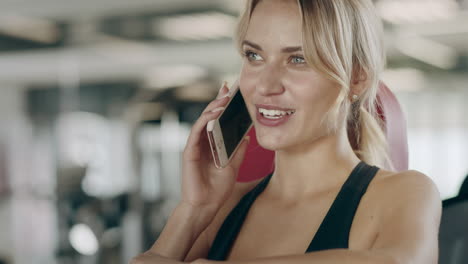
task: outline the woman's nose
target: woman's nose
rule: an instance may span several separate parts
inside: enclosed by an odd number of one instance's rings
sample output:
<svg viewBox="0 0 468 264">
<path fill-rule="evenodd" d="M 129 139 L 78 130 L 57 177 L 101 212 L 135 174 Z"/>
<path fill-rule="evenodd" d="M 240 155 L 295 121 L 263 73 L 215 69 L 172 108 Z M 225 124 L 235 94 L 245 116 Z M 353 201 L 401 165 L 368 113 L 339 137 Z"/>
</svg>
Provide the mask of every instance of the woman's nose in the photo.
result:
<svg viewBox="0 0 468 264">
<path fill-rule="evenodd" d="M 284 87 L 282 81 L 283 74 L 280 68 L 273 65 L 269 66 L 266 66 L 259 75 L 257 85 L 257 92 L 264 96 L 268 96 L 280 94 L 284 92 Z"/>
</svg>

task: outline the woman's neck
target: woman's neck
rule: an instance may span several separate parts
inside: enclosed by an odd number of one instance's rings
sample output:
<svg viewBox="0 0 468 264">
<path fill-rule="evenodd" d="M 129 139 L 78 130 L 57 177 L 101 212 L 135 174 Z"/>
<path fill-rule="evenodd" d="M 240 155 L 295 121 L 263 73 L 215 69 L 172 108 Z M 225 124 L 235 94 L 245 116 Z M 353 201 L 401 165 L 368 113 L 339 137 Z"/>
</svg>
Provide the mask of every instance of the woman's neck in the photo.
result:
<svg viewBox="0 0 468 264">
<path fill-rule="evenodd" d="M 306 197 L 341 186 L 354 168 L 360 161 L 353 151 L 346 133 L 340 133 L 325 136 L 316 140 L 309 144 L 304 144 L 293 149 L 277 151 L 275 159 L 275 172 L 269 184 L 269 188 L 276 197 L 282 200 L 292 202 L 301 200 Z"/>
</svg>

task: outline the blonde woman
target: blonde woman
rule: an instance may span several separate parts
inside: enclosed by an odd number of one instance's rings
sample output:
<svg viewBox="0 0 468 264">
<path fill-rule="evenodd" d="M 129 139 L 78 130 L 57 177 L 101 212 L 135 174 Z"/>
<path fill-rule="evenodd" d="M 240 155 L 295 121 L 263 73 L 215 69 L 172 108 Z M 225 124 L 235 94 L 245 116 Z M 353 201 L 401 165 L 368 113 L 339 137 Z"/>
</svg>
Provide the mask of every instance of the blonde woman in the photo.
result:
<svg viewBox="0 0 468 264">
<path fill-rule="evenodd" d="M 208 153 L 205 127 L 208 121 L 216 118 L 229 99 L 224 96 L 229 91 L 225 86 L 221 89 L 218 99 L 210 103 L 193 127 L 184 151 L 182 199 L 168 221 L 162 233 L 150 250 L 135 258 L 132 263 L 139 264 L 162 263 L 211 263 L 215 261 L 250 264 L 319 263 L 397 263 L 428 264 L 438 262 L 438 232 L 441 210 L 439 194 L 432 181 L 418 171 L 393 172 L 387 157 L 385 138 L 374 116 L 374 106 L 379 76 L 384 67 L 385 59 L 380 22 L 370 0 L 249 0 L 239 23 L 237 42 L 243 61 L 240 77 L 240 88 L 254 122 L 259 145 L 276 152 L 274 173 L 258 181 L 247 183 L 236 183 L 237 172 L 245 152 L 247 141 L 239 148 L 232 163 L 224 169 L 216 169 Z M 354 148 L 346 130 L 354 130 L 360 148 Z"/>
</svg>

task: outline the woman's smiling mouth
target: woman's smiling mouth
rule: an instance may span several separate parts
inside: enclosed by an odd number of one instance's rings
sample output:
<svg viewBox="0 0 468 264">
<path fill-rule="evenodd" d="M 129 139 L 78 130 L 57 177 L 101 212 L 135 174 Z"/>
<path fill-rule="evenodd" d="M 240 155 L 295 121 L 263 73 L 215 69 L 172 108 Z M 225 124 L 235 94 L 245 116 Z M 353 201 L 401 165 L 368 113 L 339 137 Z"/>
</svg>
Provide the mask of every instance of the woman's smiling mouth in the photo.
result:
<svg viewBox="0 0 468 264">
<path fill-rule="evenodd" d="M 288 121 L 291 116 L 295 113 L 295 109 L 288 109 L 271 106 L 265 105 L 256 105 L 257 111 L 257 121 L 261 124 L 265 126 L 278 126 L 283 124 Z"/>
<path fill-rule="evenodd" d="M 258 110 L 265 118 L 274 119 L 278 119 L 284 117 L 284 116 L 293 114 L 296 111 L 291 110 L 287 111 L 275 110 L 270 110 L 262 108 L 259 108 Z"/>
</svg>

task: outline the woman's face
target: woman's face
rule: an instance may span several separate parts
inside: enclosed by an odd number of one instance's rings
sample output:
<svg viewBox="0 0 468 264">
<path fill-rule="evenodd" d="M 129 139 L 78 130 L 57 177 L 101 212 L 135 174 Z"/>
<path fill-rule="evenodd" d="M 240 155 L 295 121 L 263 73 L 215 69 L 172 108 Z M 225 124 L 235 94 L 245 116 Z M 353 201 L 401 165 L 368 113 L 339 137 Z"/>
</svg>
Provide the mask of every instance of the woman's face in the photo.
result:
<svg viewBox="0 0 468 264">
<path fill-rule="evenodd" d="M 240 81 L 241 91 L 245 99 L 250 114 L 253 118 L 259 144 L 268 150 L 279 150 L 309 144 L 327 133 L 326 129 L 320 122 L 337 97 L 339 92 L 338 86 L 314 70 L 305 61 L 302 46 L 302 27 L 300 11 L 295 0 L 284 1 L 279 0 L 260 1 L 252 15 L 246 36 L 243 42 L 242 51 L 244 55 Z"/>
</svg>

